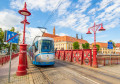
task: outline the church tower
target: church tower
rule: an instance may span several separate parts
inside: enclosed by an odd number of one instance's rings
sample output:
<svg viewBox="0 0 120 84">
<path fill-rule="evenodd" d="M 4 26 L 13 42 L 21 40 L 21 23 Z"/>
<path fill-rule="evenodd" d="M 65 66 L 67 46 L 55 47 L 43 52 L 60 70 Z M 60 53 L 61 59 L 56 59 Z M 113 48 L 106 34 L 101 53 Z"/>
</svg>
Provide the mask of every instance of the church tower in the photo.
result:
<svg viewBox="0 0 120 84">
<path fill-rule="evenodd" d="M 55 27 L 54 25 L 53 34 L 54 36 L 55 34 Z"/>
</svg>

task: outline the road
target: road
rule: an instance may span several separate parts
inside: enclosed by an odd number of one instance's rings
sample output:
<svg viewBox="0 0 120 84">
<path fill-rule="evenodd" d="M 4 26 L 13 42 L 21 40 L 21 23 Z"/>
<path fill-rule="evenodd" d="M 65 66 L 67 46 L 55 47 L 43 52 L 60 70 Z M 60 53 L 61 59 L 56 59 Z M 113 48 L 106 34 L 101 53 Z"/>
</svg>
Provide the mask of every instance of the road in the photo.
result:
<svg viewBox="0 0 120 84">
<path fill-rule="evenodd" d="M 34 84 L 41 84 L 39 83 L 48 84 L 120 84 L 120 76 L 119 74 L 115 74 L 107 72 L 100 71 L 95 69 L 96 70 L 86 67 L 82 66 L 78 64 L 71 63 L 63 61 L 56 60 L 55 65 L 53 66 L 48 66 L 44 67 L 36 66 L 33 67 L 33 71 L 36 71 L 34 74 L 35 76 L 33 78 Z M 37 71 L 36 70 L 37 68 Z"/>
</svg>

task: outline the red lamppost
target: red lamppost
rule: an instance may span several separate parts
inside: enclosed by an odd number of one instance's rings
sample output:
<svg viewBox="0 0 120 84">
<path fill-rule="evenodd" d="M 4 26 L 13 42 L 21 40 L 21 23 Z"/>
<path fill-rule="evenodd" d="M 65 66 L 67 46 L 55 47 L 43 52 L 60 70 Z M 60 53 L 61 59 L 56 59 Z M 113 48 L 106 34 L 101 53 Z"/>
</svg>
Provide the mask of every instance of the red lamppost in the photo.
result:
<svg viewBox="0 0 120 84">
<path fill-rule="evenodd" d="M 104 27 L 103 29 L 103 24 L 102 23 L 97 25 L 94 23 L 94 26 L 89 28 L 88 27 L 88 32 L 85 34 L 93 34 L 90 32 L 90 28 L 94 33 L 94 41 L 93 54 L 93 61 L 92 66 L 96 68 L 98 67 L 96 55 L 97 55 L 96 40 L 96 32 L 97 30 L 100 31 L 105 31 Z M 98 30 L 98 29 L 101 25 L 101 28 Z"/>
<path fill-rule="evenodd" d="M 31 15 L 31 13 L 27 10 L 26 6 L 27 7 L 26 3 L 25 1 L 24 8 L 23 9 L 18 11 L 20 14 L 25 16 L 24 20 L 20 22 L 23 24 L 24 24 L 23 37 L 23 44 L 20 44 L 20 48 L 19 57 L 19 62 L 18 69 L 16 73 L 17 77 L 18 76 L 26 75 L 27 73 L 27 69 L 26 71 L 27 65 L 27 44 L 25 44 L 25 28 L 26 24 L 31 24 L 28 22 L 27 21 L 26 17 Z"/>
</svg>

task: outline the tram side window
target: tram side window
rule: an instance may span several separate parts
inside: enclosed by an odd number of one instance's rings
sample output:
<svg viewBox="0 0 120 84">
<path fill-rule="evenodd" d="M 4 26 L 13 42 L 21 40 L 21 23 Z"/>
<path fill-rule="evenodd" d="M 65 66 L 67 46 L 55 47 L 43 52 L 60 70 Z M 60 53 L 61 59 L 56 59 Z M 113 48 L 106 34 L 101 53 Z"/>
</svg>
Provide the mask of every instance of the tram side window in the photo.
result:
<svg viewBox="0 0 120 84">
<path fill-rule="evenodd" d="M 38 42 L 39 41 L 35 42 L 35 52 L 38 51 Z"/>
</svg>

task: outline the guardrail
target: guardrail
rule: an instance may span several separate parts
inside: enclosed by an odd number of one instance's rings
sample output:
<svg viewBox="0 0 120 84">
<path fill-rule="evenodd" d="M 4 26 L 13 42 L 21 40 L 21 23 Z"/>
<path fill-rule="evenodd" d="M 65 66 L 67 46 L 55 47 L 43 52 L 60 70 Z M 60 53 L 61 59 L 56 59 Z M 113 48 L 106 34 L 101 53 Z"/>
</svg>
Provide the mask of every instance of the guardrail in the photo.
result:
<svg viewBox="0 0 120 84">
<path fill-rule="evenodd" d="M 104 66 L 109 65 L 120 64 L 120 56 L 114 56 L 116 57 L 112 56 L 111 59 L 109 55 L 109 57 L 107 56 L 108 57 L 103 56 L 101 57 L 97 57 L 97 61 L 99 65 L 103 65 Z"/>
<path fill-rule="evenodd" d="M 10 55 L 0 55 L 0 65 L 2 65 L 6 63 L 10 60 Z M 16 54 L 13 53 L 11 57 L 11 59 L 12 59 L 18 56 L 20 54 L 16 53 Z"/>
<path fill-rule="evenodd" d="M 78 50 L 57 50 L 55 56 L 56 59 L 58 59 L 70 62 L 79 63 L 80 65 L 84 64 L 85 65 L 92 66 L 92 50 L 90 49 L 80 49 Z"/>
</svg>

